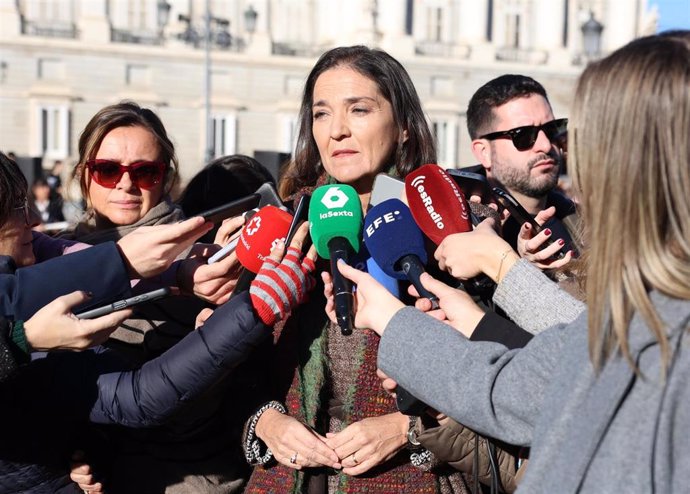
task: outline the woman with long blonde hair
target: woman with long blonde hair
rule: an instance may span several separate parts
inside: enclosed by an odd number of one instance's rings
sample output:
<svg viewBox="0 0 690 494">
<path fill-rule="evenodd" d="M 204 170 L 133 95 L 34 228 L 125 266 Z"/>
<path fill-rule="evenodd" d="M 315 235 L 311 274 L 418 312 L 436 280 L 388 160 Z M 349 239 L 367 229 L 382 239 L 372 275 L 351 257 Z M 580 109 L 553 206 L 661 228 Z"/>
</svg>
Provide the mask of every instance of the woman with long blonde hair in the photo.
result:
<svg viewBox="0 0 690 494">
<path fill-rule="evenodd" d="M 378 363 L 381 369 L 421 400 L 474 429 L 512 444 L 531 446 L 530 463 L 517 492 L 660 492 L 687 492 L 690 477 L 690 317 L 690 31 L 682 31 L 638 39 L 587 67 L 579 81 L 569 127 L 570 164 L 582 207 L 586 253 L 582 261 L 587 309 L 571 323 L 566 321 L 537 335 L 524 349 L 509 351 L 497 344 L 469 342 L 452 328 L 462 316 L 462 300 L 456 291 L 424 274 L 424 285 L 438 295 L 449 324 L 444 324 L 395 300 L 367 275 L 344 265 L 340 270 L 359 285 L 356 325 L 372 328 L 382 335 Z M 462 266 L 454 266 L 454 272 L 469 278 L 482 271 L 499 283 L 494 299 L 516 319 L 536 323 L 546 315 L 559 317 L 568 296 L 561 293 L 542 274 L 516 255 L 484 224 L 466 237 Z"/>
</svg>

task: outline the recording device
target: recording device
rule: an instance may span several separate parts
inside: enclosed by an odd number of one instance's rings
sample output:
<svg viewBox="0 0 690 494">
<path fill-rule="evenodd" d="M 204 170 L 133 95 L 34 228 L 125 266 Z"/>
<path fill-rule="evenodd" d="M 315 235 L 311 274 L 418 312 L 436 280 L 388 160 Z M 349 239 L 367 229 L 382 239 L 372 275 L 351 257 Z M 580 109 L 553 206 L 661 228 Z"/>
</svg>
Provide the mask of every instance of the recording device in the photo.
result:
<svg viewBox="0 0 690 494">
<path fill-rule="evenodd" d="M 375 177 L 370 198 L 369 205 L 371 207 L 375 206 L 388 199 L 396 198 L 400 199 L 404 191 L 405 183 L 401 180 L 384 173 L 379 173 Z"/>
<path fill-rule="evenodd" d="M 427 261 L 427 257 L 422 232 L 416 224 L 408 207 L 400 199 L 389 199 L 370 209 L 365 218 L 364 225 L 364 242 L 375 261 L 387 275 L 399 279 L 407 279 L 414 285 L 420 296 L 431 300 L 434 309 L 438 308 L 438 298 L 424 287 L 420 280 L 421 274 L 425 272 L 424 267 Z"/>
<path fill-rule="evenodd" d="M 128 298 L 117 301 L 110 304 L 76 314 L 75 314 L 78 319 L 91 319 L 103 316 L 111 313 L 120 310 L 146 302 L 154 301 L 162 298 L 171 295 L 172 291 L 170 287 L 164 287 Z"/>
<path fill-rule="evenodd" d="M 495 200 L 491 185 L 486 177 L 481 174 L 460 169 L 454 169 L 446 169 L 446 173 L 455 181 L 464 195 L 467 200 L 473 196 L 479 196 L 484 204 Z"/>
<path fill-rule="evenodd" d="M 283 204 L 278 195 L 276 190 L 270 182 L 266 182 L 259 187 L 253 194 L 203 212 L 196 215 L 202 217 L 208 222 L 219 223 L 228 218 L 237 216 L 249 210 L 256 208 L 260 208 L 267 205 L 282 206 Z"/>
<path fill-rule="evenodd" d="M 531 214 L 525 210 L 523 206 L 508 192 L 498 187 L 494 187 L 493 192 L 501 205 L 503 207 L 509 211 L 511 215 L 518 222 L 520 226 L 525 223 L 529 223 L 535 235 L 541 232 L 543 228 L 536 221 Z M 552 256 L 557 259 L 561 259 L 566 255 L 562 250 L 557 252 Z M 552 245 L 556 240 L 552 238 L 547 238 L 545 242 L 546 246 Z"/>
<path fill-rule="evenodd" d="M 304 194 L 299 200 L 294 212 L 291 223 L 289 227 L 285 242 L 286 245 L 289 246 L 297 230 L 302 222 L 308 220 L 308 213 L 311 196 L 310 194 Z M 302 247 L 302 251 L 305 252 L 309 247 L 308 239 L 305 239 Z"/>
<path fill-rule="evenodd" d="M 362 218 L 361 204 L 357 193 L 351 186 L 343 184 L 321 186 L 314 190 L 310 202 L 308 216 L 310 224 L 310 234 L 319 256 L 326 259 L 330 259 L 331 275 L 333 279 L 333 287 L 336 316 L 337 321 L 343 335 L 351 335 L 353 328 L 353 298 L 351 282 L 340 273 L 337 266 L 338 259 L 343 259 L 348 265 L 353 253 L 359 252 L 361 240 Z"/>
<path fill-rule="evenodd" d="M 237 242 L 236 253 L 239 262 L 244 268 L 239 277 L 231 298 L 248 289 L 253 279 L 260 269 L 265 259 L 278 242 L 285 239 L 293 215 L 273 205 L 267 205 L 259 210 L 244 227 Z"/>
</svg>

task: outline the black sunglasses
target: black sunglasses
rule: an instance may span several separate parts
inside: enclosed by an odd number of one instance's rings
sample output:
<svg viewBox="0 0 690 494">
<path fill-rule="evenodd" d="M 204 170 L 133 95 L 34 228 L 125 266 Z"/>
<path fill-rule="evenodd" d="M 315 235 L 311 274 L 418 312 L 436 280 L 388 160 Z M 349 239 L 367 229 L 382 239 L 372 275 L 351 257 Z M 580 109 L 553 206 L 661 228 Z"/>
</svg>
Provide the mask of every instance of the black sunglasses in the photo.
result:
<svg viewBox="0 0 690 494">
<path fill-rule="evenodd" d="M 567 128 L 568 118 L 563 118 L 550 121 L 539 126 L 524 126 L 504 131 L 493 132 L 479 137 L 482 139 L 494 140 L 496 139 L 509 137 L 518 151 L 525 151 L 531 149 L 534 145 L 538 137 L 539 131 L 543 131 L 550 141 L 561 146 L 567 135 Z"/>
</svg>

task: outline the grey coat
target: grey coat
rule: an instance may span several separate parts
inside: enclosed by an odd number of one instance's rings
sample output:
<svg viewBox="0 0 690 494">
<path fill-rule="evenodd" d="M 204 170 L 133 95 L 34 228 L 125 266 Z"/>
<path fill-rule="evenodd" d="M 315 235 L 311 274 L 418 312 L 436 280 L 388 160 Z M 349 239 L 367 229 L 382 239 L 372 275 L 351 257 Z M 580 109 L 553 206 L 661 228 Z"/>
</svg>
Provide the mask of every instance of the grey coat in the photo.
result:
<svg viewBox="0 0 690 494">
<path fill-rule="evenodd" d="M 431 406 L 479 432 L 513 444 L 530 445 L 532 449 L 529 467 L 517 492 L 675 493 L 687 492 L 690 481 L 690 346 L 690 301 L 673 300 L 654 292 L 651 299 L 666 324 L 674 360 L 665 383 L 661 380 L 659 345 L 638 316 L 631 323 L 629 335 L 631 353 L 642 374 L 638 378 L 624 358 L 618 356 L 610 359 L 598 375 L 594 372 L 588 355 L 586 313 L 582 313 L 573 323 L 556 326 L 539 334 L 524 349 L 511 351 L 496 343 L 470 342 L 451 328 L 411 308 L 404 308 L 395 315 L 387 327 L 379 348 L 379 366 L 402 386 Z M 528 292 L 543 302 L 543 292 L 536 286 Z"/>
</svg>

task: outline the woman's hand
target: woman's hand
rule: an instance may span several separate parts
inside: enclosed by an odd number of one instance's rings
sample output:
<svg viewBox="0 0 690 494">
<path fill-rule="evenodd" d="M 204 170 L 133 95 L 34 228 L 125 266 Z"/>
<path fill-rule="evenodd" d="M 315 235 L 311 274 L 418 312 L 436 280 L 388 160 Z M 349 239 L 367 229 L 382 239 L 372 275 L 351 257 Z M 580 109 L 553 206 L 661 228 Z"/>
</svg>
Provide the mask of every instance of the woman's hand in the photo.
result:
<svg viewBox="0 0 690 494">
<path fill-rule="evenodd" d="M 406 306 L 395 297 L 369 274 L 352 267 L 343 262 L 338 262 L 338 268 L 342 274 L 356 284 L 355 311 L 355 327 L 360 328 L 368 328 L 373 330 L 381 336 L 387 324 L 397 311 Z M 327 312 L 332 305 L 327 302 Z"/>
<path fill-rule="evenodd" d="M 375 417 L 370 417 L 354 423 L 337 433 L 328 433 L 326 442 L 335 452 L 341 460 L 344 475 L 359 475 L 384 462 L 392 457 L 405 446 L 409 420 L 406 415 L 396 412 L 396 413 Z"/>
<path fill-rule="evenodd" d="M 218 262 L 208 265 L 208 258 L 217 252 L 223 244 L 240 234 L 238 230 L 244 222 L 244 216 L 239 216 L 225 221 L 220 228 L 216 236 L 216 243 L 220 239 L 222 243 L 210 245 L 206 244 L 195 244 L 187 258 L 181 262 L 177 273 L 177 282 L 184 293 L 190 294 L 211 303 L 218 305 L 228 301 L 235 287 L 242 268 L 234 251 Z"/>
<path fill-rule="evenodd" d="M 102 483 L 96 481 L 92 472 L 91 466 L 84 462 L 84 455 L 82 451 L 77 451 L 73 454 L 71 464 L 70 479 L 78 485 L 79 489 L 86 493 L 93 494 L 101 494 L 105 493 Z"/>
<path fill-rule="evenodd" d="M 507 242 L 497 235 L 493 227 L 494 223 L 493 219 L 486 219 L 477 226 L 472 232 L 452 234 L 443 240 L 435 252 L 434 256 L 439 262 L 439 267 L 459 279 L 469 279 L 484 273 L 498 283 L 502 277 L 519 258 Z"/>
<path fill-rule="evenodd" d="M 39 351 L 58 350 L 82 350 L 99 344 L 105 341 L 115 328 L 132 314 L 131 309 L 126 309 L 92 319 L 79 319 L 71 312 L 72 308 L 88 300 L 89 296 L 85 292 L 76 291 L 69 294 L 59 297 L 36 312 L 29 320 L 24 322 L 24 330 L 27 341 L 32 348 Z"/>
<path fill-rule="evenodd" d="M 452 287 L 434 278 L 427 273 L 423 273 L 420 279 L 424 287 L 430 291 L 439 298 L 439 310 L 431 310 L 431 302 L 425 298 L 417 298 L 416 307 L 433 317 L 452 326 L 469 339 L 477 325 L 484 316 L 484 312 L 466 292 Z M 420 297 L 414 287 L 410 286 L 408 290 L 412 296 Z"/>
<path fill-rule="evenodd" d="M 306 467 L 318 467 L 325 466 L 337 469 L 341 468 L 339 457 L 326 443 L 326 439 L 291 416 L 283 414 L 276 410 L 268 408 L 261 416 L 256 425 L 256 435 L 268 446 L 276 460 L 287 467 L 299 470 Z"/>
<path fill-rule="evenodd" d="M 192 245 L 194 241 L 211 229 L 213 224 L 205 222 L 201 217 L 194 217 L 176 224 L 139 227 L 131 233 L 120 239 L 117 243 L 125 261 L 128 265 L 130 276 L 134 278 L 147 278 L 161 273 L 170 266 L 176 257 Z"/>
<path fill-rule="evenodd" d="M 517 246 L 518 252 L 522 258 L 526 259 L 542 270 L 559 268 L 567 264 L 572 258 L 572 251 L 568 251 L 563 258 L 559 259 L 552 257 L 561 250 L 565 244 L 564 239 L 559 239 L 544 248 L 544 244 L 551 235 L 551 231 L 547 228 L 542 230 L 539 234 L 535 235 L 533 229 L 529 223 L 524 223 L 520 230 L 517 241 Z M 554 216 L 556 211 L 555 207 L 552 206 L 541 211 L 536 215 L 535 220 L 539 225 L 543 225 Z"/>
</svg>

